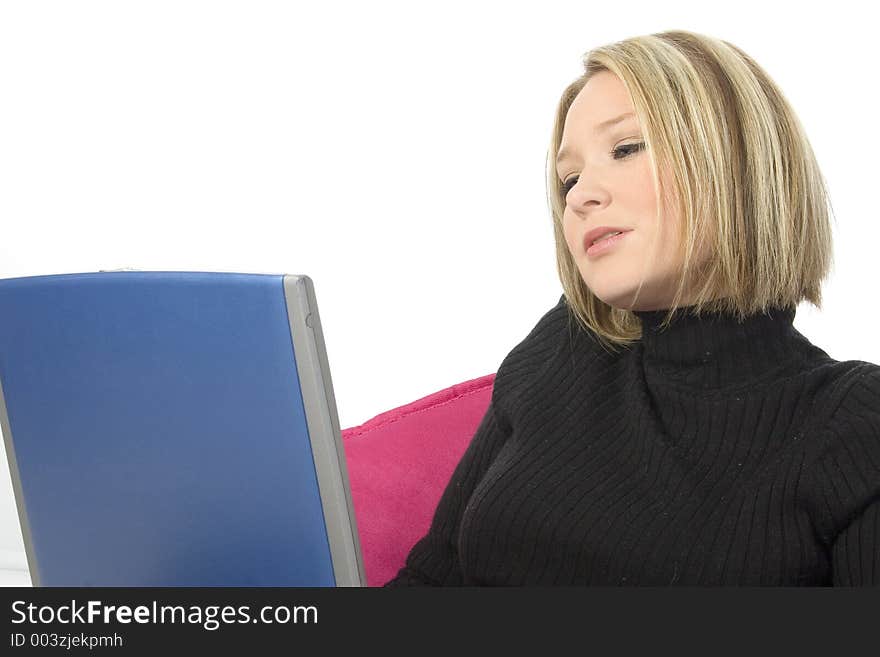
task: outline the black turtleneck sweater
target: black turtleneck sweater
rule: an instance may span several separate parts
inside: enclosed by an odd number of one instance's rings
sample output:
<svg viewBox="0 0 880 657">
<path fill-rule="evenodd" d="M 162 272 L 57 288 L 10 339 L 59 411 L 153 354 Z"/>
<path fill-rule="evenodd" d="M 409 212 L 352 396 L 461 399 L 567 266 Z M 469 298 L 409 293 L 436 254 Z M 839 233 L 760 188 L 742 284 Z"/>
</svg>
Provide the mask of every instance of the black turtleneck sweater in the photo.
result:
<svg viewBox="0 0 880 657">
<path fill-rule="evenodd" d="M 636 311 L 642 322 L 642 339 L 613 355 L 577 324 L 563 297 L 504 359 L 497 371 L 489 407 L 442 495 L 428 533 L 413 546 L 400 573 L 385 585 L 880 585 L 880 366 L 863 361 L 835 361 L 793 328 L 794 309 L 749 316 L 743 324 L 724 314 L 678 314 L 666 331 L 658 330 L 665 311 Z"/>
</svg>

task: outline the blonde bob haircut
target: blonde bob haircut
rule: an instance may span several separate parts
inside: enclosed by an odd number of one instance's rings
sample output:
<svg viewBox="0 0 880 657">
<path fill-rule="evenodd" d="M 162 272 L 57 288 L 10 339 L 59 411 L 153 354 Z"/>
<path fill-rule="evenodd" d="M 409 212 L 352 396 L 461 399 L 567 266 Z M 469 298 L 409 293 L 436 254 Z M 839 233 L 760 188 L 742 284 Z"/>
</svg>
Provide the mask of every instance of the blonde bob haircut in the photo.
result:
<svg viewBox="0 0 880 657">
<path fill-rule="evenodd" d="M 566 115 L 576 95 L 596 72 L 607 70 L 618 76 L 630 94 L 651 164 L 659 222 L 663 199 L 678 201 L 671 207 L 678 212 L 684 256 L 682 274 L 675 296 L 660 326 L 665 327 L 680 307 L 682 295 L 693 280 L 693 297 L 688 305 L 697 316 L 704 312 L 732 312 L 738 320 L 773 307 L 796 307 L 803 299 L 821 309 L 821 283 L 832 267 L 832 242 L 827 187 L 803 127 L 779 88 L 755 61 L 733 44 L 683 29 L 638 36 L 590 50 L 584 57 L 584 73 L 564 90 L 557 107 L 547 166 L 547 186 L 556 244 L 557 269 L 570 312 L 607 347 L 625 346 L 641 338 L 641 322 L 631 310 L 613 307 L 597 298 L 585 284 L 568 249 L 562 227 L 565 198 L 555 167 Z M 699 240 L 708 240 L 711 256 L 704 270 L 692 271 L 691 261 Z M 661 190 L 657 170 L 671 170 L 673 190 Z M 645 279 L 643 275 L 635 295 L 637 300 Z M 656 258 L 656 239 L 650 252 Z"/>
</svg>

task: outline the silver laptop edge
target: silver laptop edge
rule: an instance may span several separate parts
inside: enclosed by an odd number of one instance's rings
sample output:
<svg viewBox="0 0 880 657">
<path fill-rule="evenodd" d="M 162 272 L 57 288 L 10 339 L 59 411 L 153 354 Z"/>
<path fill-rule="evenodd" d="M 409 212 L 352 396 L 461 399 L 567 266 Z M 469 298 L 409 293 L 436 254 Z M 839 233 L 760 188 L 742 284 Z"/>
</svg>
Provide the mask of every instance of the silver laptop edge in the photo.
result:
<svg viewBox="0 0 880 657">
<path fill-rule="evenodd" d="M 3 390 L 2 379 L 0 379 L 0 428 L 3 434 L 6 452 L 18 513 L 28 564 L 32 586 L 40 586 L 39 571 L 33 546 L 31 530 L 25 508 L 25 503 L 14 446 L 10 424 Z"/>
<path fill-rule="evenodd" d="M 284 275 L 283 282 L 289 320 L 301 385 L 301 390 L 330 547 L 333 567 L 338 586 L 366 586 L 366 579 L 348 476 L 346 460 L 328 362 L 312 279 L 304 275 Z"/>
</svg>

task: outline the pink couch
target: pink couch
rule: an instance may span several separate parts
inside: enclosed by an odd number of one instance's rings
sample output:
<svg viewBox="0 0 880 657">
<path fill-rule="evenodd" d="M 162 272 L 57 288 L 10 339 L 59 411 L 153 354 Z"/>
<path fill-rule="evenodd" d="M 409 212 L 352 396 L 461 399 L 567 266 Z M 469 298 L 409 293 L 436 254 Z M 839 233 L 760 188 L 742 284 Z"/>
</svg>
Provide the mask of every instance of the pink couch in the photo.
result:
<svg viewBox="0 0 880 657">
<path fill-rule="evenodd" d="M 411 548 L 428 530 L 437 504 L 457 464 L 468 445 L 489 405 L 495 373 L 460 383 L 374 417 L 361 425 L 342 430 L 342 436 L 368 586 L 381 586 L 397 574 Z"/>
</svg>

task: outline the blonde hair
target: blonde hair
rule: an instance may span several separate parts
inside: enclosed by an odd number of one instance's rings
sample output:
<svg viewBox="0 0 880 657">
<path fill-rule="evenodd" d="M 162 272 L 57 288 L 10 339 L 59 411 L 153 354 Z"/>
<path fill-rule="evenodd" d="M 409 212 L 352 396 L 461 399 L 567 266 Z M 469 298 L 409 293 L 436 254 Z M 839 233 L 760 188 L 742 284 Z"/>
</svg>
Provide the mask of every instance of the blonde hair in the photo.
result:
<svg viewBox="0 0 880 657">
<path fill-rule="evenodd" d="M 582 326 L 594 333 L 605 346 L 626 345 L 641 338 L 641 322 L 633 312 L 604 303 L 587 288 L 567 247 L 562 225 L 565 196 L 554 166 L 567 113 L 576 95 L 596 72 L 607 70 L 617 75 L 630 94 L 649 155 L 660 222 L 661 198 L 676 196 L 685 261 L 677 292 L 661 326 L 672 320 L 689 281 L 703 281 L 688 304 L 696 312 L 729 312 L 740 318 L 771 308 L 796 306 L 803 299 L 821 309 L 821 283 L 834 264 L 827 187 L 803 128 L 783 94 L 766 72 L 742 50 L 728 42 L 682 29 L 634 37 L 590 50 L 584 57 L 584 74 L 565 89 L 558 104 L 547 164 L 548 191 L 556 244 L 557 268 L 567 305 Z M 692 272 L 691 261 L 699 240 L 708 240 L 711 256 L 705 271 Z M 672 171 L 673 190 L 660 189 L 658 169 Z"/>
</svg>

